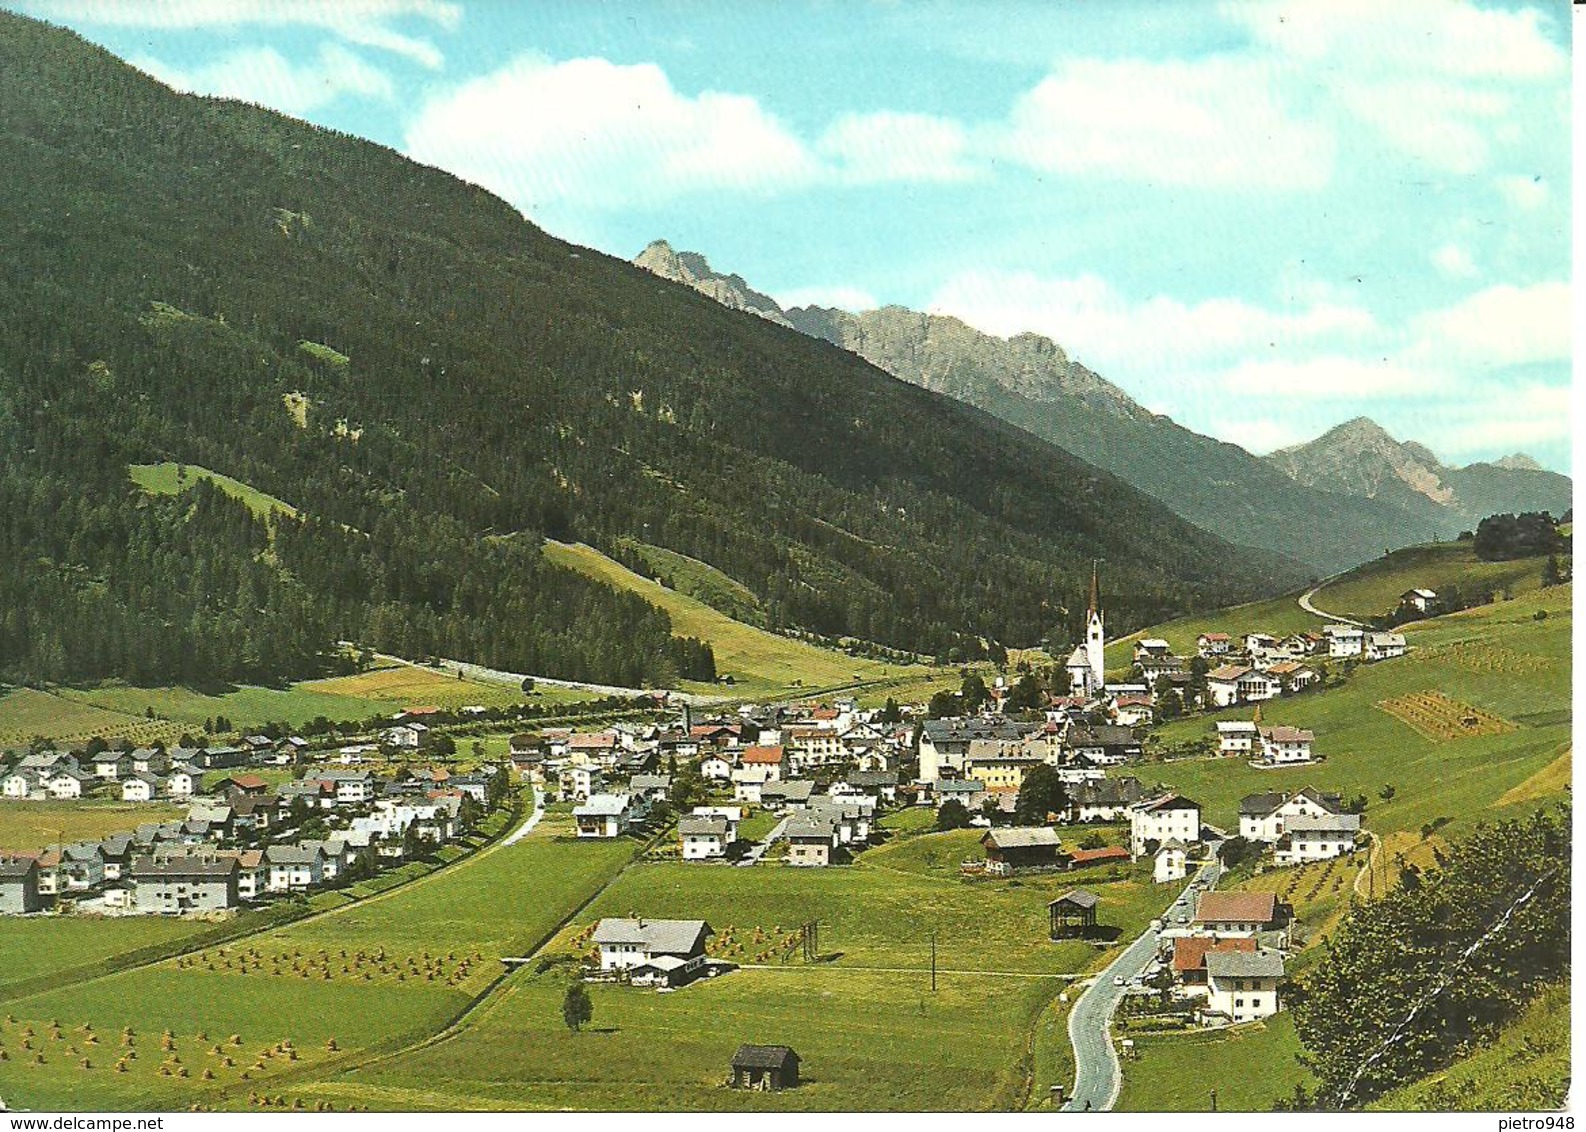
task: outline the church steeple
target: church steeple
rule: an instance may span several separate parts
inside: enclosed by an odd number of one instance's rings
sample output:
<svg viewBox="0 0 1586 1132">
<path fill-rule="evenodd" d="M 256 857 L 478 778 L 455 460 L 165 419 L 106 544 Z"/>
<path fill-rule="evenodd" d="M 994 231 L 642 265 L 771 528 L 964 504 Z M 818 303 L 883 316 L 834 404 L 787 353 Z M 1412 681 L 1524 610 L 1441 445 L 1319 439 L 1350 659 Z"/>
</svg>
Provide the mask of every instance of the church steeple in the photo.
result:
<svg viewBox="0 0 1586 1132">
<path fill-rule="evenodd" d="M 1093 616 L 1099 612 L 1099 577 L 1097 560 L 1093 560 L 1093 567 L 1089 598 L 1088 613 Z"/>
</svg>

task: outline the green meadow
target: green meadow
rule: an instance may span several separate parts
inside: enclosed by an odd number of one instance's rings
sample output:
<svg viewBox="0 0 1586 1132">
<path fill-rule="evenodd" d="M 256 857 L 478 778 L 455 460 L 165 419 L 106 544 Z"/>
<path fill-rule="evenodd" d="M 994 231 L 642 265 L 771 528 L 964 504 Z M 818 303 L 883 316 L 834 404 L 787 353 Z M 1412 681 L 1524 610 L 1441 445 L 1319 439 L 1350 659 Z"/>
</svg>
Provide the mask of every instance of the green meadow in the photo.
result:
<svg viewBox="0 0 1586 1132">
<path fill-rule="evenodd" d="M 1517 598 L 1540 588 L 1545 557 L 1537 557 L 1485 563 L 1476 557 L 1471 541 L 1429 544 L 1401 549 L 1361 566 L 1322 586 L 1313 597 L 1313 604 L 1326 611 L 1362 620 L 1395 610 L 1402 594 L 1415 587 L 1441 592 L 1454 585 L 1469 597 L 1481 590 L 1504 591 Z"/>
</svg>

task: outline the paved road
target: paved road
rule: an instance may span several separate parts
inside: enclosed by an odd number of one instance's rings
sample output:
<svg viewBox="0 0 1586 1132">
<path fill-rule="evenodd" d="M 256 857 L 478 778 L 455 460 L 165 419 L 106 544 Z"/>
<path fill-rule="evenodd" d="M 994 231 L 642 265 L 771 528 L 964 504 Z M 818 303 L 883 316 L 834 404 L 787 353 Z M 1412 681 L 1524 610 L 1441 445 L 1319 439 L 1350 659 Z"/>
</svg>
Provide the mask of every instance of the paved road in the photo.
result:
<svg viewBox="0 0 1586 1132">
<path fill-rule="evenodd" d="M 523 824 L 502 842 L 502 846 L 511 846 L 526 837 L 537 825 L 543 817 L 545 812 L 544 795 L 538 787 L 533 787 L 534 803 L 532 813 Z"/>
<path fill-rule="evenodd" d="M 1076 1078 L 1071 1095 L 1063 1107 L 1064 1112 L 1108 1111 L 1116 1101 L 1122 1082 L 1122 1074 L 1110 1030 L 1112 1017 L 1127 987 L 1114 984 L 1114 977 L 1121 977 L 1125 984 L 1142 973 L 1156 953 L 1159 939 L 1157 929 L 1148 929 L 1109 965 L 1081 995 L 1070 1012 L 1068 1030 L 1076 1061 Z M 1214 885 L 1221 870 L 1215 859 L 1198 872 L 1195 880 L 1203 880 L 1208 888 Z"/>
<path fill-rule="evenodd" d="M 1361 622 L 1319 609 L 1312 603 L 1312 599 L 1319 590 L 1340 575 L 1335 575 L 1319 582 L 1304 593 L 1298 599 L 1298 603 L 1302 609 L 1314 615 L 1332 622 L 1365 628 Z"/>
<path fill-rule="evenodd" d="M 786 826 L 791 819 L 791 815 L 782 819 L 769 833 L 764 840 L 754 845 L 737 863 L 738 867 L 746 867 L 756 864 L 773 843 L 782 836 Z"/>
<path fill-rule="evenodd" d="M 648 696 L 661 689 L 645 689 L 580 682 L 490 668 L 468 662 L 440 658 L 438 668 L 387 654 L 380 655 L 413 667 L 452 674 L 461 673 L 464 677 L 484 682 L 521 686 L 523 679 L 532 678 L 536 684 L 587 691 L 603 695 L 634 697 Z M 673 699 L 695 706 L 705 706 L 724 702 L 726 697 L 667 691 Z"/>
</svg>

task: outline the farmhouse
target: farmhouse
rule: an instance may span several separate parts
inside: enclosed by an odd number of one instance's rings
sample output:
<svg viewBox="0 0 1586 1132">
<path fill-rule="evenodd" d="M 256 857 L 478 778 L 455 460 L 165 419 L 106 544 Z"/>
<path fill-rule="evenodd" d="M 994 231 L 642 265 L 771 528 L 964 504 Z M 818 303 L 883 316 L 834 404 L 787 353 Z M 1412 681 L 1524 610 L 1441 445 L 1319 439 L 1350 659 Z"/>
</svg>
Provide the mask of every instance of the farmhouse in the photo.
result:
<svg viewBox="0 0 1586 1132">
<path fill-rule="evenodd" d="M 1152 852 L 1167 840 L 1176 839 L 1189 846 L 1200 842 L 1200 808 L 1198 804 L 1175 793 L 1170 793 L 1135 805 L 1129 812 L 1131 823 L 1131 855 L 1137 858 Z"/>
<path fill-rule="evenodd" d="M 1130 776 L 1116 779 L 1088 779 L 1071 786 L 1069 790 L 1071 820 L 1079 822 L 1116 821 L 1122 819 L 1130 807 L 1139 802 L 1143 795 L 1143 787 L 1137 778 Z"/>
<path fill-rule="evenodd" d="M 1366 638 L 1365 656 L 1368 661 L 1376 661 L 1400 657 L 1405 654 L 1407 648 L 1405 636 L 1399 632 L 1370 633 Z"/>
<path fill-rule="evenodd" d="M 1420 614 L 1426 614 L 1431 610 L 1437 599 L 1437 592 L 1424 588 L 1413 588 L 1400 595 L 1400 608 L 1410 609 Z"/>
<path fill-rule="evenodd" d="M 1228 633 L 1202 633 L 1197 638 L 1196 645 L 1198 654 L 1202 657 L 1209 659 L 1224 656 L 1231 650 L 1231 640 Z"/>
<path fill-rule="evenodd" d="M 1259 730 L 1258 725 L 1252 721 L 1233 720 L 1235 721 L 1219 721 L 1215 725 L 1219 741 L 1219 755 L 1249 755 L 1253 753 Z"/>
<path fill-rule="evenodd" d="M 1063 748 L 1071 759 L 1085 759 L 1096 765 L 1116 765 L 1141 755 L 1141 746 L 1132 728 L 1124 726 L 1099 725 L 1091 727 L 1071 726 L 1064 738 Z"/>
<path fill-rule="evenodd" d="M 1239 951 L 1213 951 L 1204 956 L 1208 988 L 1206 1014 L 1220 1016 L 1236 1023 L 1258 1020 L 1276 1013 L 1279 1009 L 1278 985 L 1285 975 L 1282 957 L 1277 952 L 1259 950 L 1252 953 Z"/>
<path fill-rule="evenodd" d="M 1196 930 L 1222 936 L 1242 936 L 1253 937 L 1264 931 L 1280 930 L 1286 923 L 1286 913 L 1273 892 L 1212 892 L 1200 894 L 1193 923 Z"/>
<path fill-rule="evenodd" d="M 1261 760 L 1276 765 L 1285 765 L 1309 762 L 1312 758 L 1313 732 L 1288 726 L 1276 726 L 1261 729 Z"/>
<path fill-rule="evenodd" d="M 1155 854 L 1153 875 L 1155 883 L 1165 883 L 1184 879 L 1187 874 L 1188 849 L 1186 845 L 1175 838 L 1164 842 Z"/>
<path fill-rule="evenodd" d="M 704 965 L 706 939 L 715 933 L 704 920 L 650 920 L 642 918 L 605 918 L 598 922 L 592 938 L 599 952 L 600 971 L 629 971 L 648 966 L 654 971 L 664 972 L 666 981 L 684 981 Z"/>
<path fill-rule="evenodd" d="M 1056 868 L 1060 863 L 1060 842 L 1055 829 L 1043 827 L 1020 827 L 990 830 L 980 839 L 987 859 L 986 872 L 1005 875 L 1021 869 Z"/>
<path fill-rule="evenodd" d="M 1210 936 L 1180 936 L 1173 941 L 1172 968 L 1176 987 L 1184 996 L 1205 997 L 1209 991 L 1205 959 L 1210 952 L 1240 952 L 1252 954 L 1258 949 L 1255 939 L 1246 937 L 1215 938 Z"/>
<path fill-rule="evenodd" d="M 739 1046 L 731 1061 L 730 1085 L 734 1088 L 772 1091 L 796 1087 L 799 1083 L 799 1057 L 792 1048 L 785 1046 L 766 1046 L 745 1044 Z"/>
<path fill-rule="evenodd" d="M 1283 693 L 1292 693 L 1304 690 L 1320 680 L 1320 675 L 1314 670 L 1296 661 L 1289 660 L 1273 663 L 1266 668 L 1268 676 L 1278 681 Z"/>
<path fill-rule="evenodd" d="M 1253 670 L 1247 666 L 1239 665 L 1225 665 L 1209 672 L 1206 677 L 1208 693 L 1214 707 L 1222 708 L 1232 706 L 1239 702 L 1239 681 Z"/>
<path fill-rule="evenodd" d="M 792 780 L 768 782 L 761 787 L 759 801 L 763 807 L 770 810 L 793 809 L 803 809 L 807 807 L 814 791 L 815 783 L 809 780 L 796 779 Z"/>
<path fill-rule="evenodd" d="M 581 838 L 614 838 L 625 832 L 635 819 L 633 801 L 629 794 L 594 794 L 584 803 L 572 810 L 577 827 L 577 836 Z"/>
<path fill-rule="evenodd" d="M 980 781 L 988 793 L 1017 792 L 1027 771 L 1033 766 L 1042 764 L 1045 756 L 1021 740 L 974 739 L 970 741 L 963 763 L 963 771 L 966 778 Z"/>
<path fill-rule="evenodd" d="M 1327 859 L 1354 852 L 1361 819 L 1358 814 L 1343 813 L 1312 816 L 1296 816 L 1286 820 L 1283 837 L 1274 844 L 1274 858 L 1278 865 L 1298 864 Z"/>
<path fill-rule="evenodd" d="M 681 818 L 678 823 L 682 859 L 687 860 L 719 859 L 725 856 L 727 845 L 735 839 L 735 830 L 726 818 L 718 817 L 688 815 Z"/>
<path fill-rule="evenodd" d="M 1343 812 L 1338 795 L 1321 793 L 1313 788 L 1308 787 L 1292 794 L 1269 792 L 1249 795 L 1241 800 L 1239 808 L 1239 835 L 1246 840 L 1275 843 L 1283 837 L 1287 821 L 1297 817 L 1316 817 Z"/>
<path fill-rule="evenodd" d="M 1363 656 L 1365 631 L 1356 626 L 1329 624 L 1323 630 L 1328 642 L 1328 657 L 1335 659 L 1343 659 Z"/>
<path fill-rule="evenodd" d="M 838 840 L 836 823 L 826 816 L 799 814 L 790 819 L 784 831 L 784 836 L 790 845 L 786 860 L 789 865 L 825 867 L 831 863 L 832 851 Z"/>
</svg>

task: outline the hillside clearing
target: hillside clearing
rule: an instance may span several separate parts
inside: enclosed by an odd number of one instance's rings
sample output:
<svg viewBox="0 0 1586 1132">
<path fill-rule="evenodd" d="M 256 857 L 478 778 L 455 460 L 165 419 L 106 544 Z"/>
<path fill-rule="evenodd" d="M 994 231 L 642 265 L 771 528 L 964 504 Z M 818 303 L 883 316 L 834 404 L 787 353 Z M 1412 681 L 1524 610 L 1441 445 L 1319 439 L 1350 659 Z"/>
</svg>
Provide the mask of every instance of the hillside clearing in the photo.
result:
<svg viewBox="0 0 1586 1132">
<path fill-rule="evenodd" d="M 298 517 L 297 509 L 277 498 L 233 478 L 197 465 L 183 465 L 173 462 L 129 465 L 129 475 L 140 488 L 152 495 L 176 495 L 191 488 L 200 480 L 209 480 L 230 496 L 244 503 L 257 518 L 268 521 L 279 515 Z"/>
</svg>

